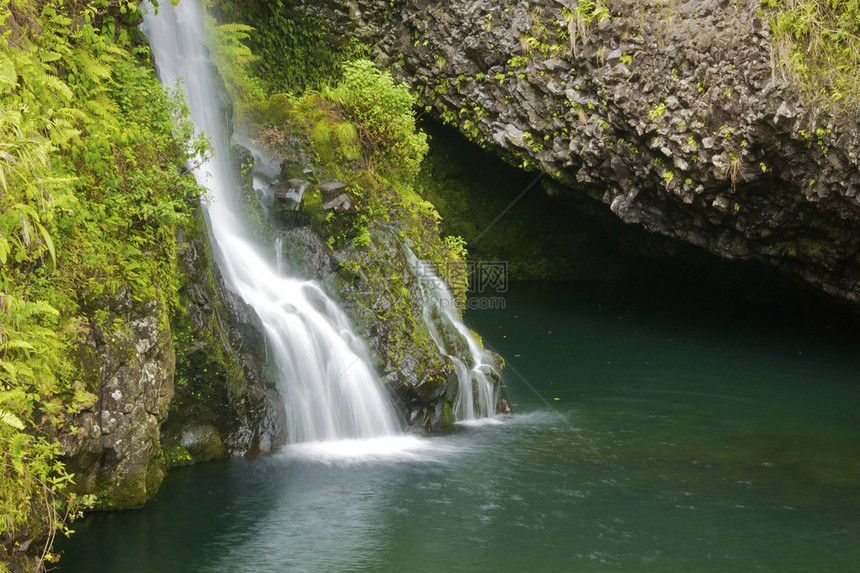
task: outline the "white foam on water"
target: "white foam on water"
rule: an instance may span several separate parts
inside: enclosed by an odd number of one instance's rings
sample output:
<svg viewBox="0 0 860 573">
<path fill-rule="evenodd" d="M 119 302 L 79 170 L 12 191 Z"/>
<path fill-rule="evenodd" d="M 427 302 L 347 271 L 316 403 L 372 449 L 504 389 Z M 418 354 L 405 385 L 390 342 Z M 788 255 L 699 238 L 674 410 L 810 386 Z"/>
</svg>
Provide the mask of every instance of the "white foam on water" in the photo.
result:
<svg viewBox="0 0 860 573">
<path fill-rule="evenodd" d="M 300 460 L 328 464 L 352 464 L 385 461 L 416 461 L 423 462 L 438 461 L 443 457 L 456 452 L 457 448 L 440 440 L 423 438 L 407 435 L 399 435 L 360 440 L 356 439 L 329 441 L 306 442 L 288 445 L 281 451 L 281 455 Z"/>
</svg>

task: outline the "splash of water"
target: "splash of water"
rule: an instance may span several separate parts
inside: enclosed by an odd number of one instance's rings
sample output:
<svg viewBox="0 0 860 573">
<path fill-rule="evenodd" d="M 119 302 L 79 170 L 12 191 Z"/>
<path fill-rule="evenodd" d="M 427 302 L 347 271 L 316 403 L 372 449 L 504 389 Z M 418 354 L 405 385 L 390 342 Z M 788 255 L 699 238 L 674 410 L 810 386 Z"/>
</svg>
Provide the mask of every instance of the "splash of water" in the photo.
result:
<svg viewBox="0 0 860 573">
<path fill-rule="evenodd" d="M 194 172 L 198 182 L 210 191 L 211 200 L 206 209 L 207 223 L 215 254 L 226 283 L 254 308 L 263 323 L 268 342 L 280 371 L 280 390 L 287 408 L 288 434 L 291 442 L 376 438 L 395 435 L 399 429 L 392 410 L 372 369 L 365 345 L 352 331 L 346 316 L 316 283 L 283 276 L 268 256 L 263 255 L 237 213 L 242 212 L 233 202 L 234 179 L 228 155 L 229 144 L 226 126 L 217 101 L 218 83 L 204 44 L 203 14 L 195 0 L 183 0 L 177 7 L 162 1 L 158 14 L 147 4 L 143 28 L 151 44 L 162 83 L 169 87 L 182 80 L 193 123 L 211 138 L 216 153 Z"/>
</svg>

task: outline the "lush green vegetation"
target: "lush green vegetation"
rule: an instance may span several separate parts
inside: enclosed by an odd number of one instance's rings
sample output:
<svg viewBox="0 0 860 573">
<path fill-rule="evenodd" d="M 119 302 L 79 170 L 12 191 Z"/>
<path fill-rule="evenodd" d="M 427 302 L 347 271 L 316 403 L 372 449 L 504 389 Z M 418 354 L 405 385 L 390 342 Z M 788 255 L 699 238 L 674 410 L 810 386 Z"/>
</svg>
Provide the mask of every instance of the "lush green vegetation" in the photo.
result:
<svg viewBox="0 0 860 573">
<path fill-rule="evenodd" d="M 809 94 L 822 95 L 831 102 L 857 103 L 860 94 L 857 72 L 860 67 L 860 0 L 763 0 L 763 5 L 774 9 L 771 18 L 771 24 L 775 39 L 774 52 L 775 64 L 783 66 L 799 79 L 801 84 Z"/>
<path fill-rule="evenodd" d="M 329 23 L 321 14 L 309 12 L 304 6 L 283 0 L 268 1 L 258 0 L 237 1 L 233 0 L 207 0 L 205 4 L 219 21 L 230 23 L 241 22 L 247 29 L 250 50 L 256 55 L 247 68 L 258 80 L 268 93 L 301 93 L 308 89 L 318 89 L 340 77 L 342 62 L 361 56 L 366 50 L 353 39 L 334 32 Z"/>
<path fill-rule="evenodd" d="M 315 228 L 335 249 L 349 244 L 364 249 L 370 246 L 373 229 L 398 228 L 405 239 L 410 237 L 420 257 L 441 262 L 465 259 L 465 245 L 455 237 L 439 240 L 439 216 L 434 207 L 414 191 L 414 182 L 428 149 L 427 136 L 415 127 L 414 95 L 367 59 L 349 57 L 364 52 L 359 45 L 338 43 L 326 31 L 329 27 L 293 7 L 241 5 L 224 0 L 209 1 L 210 11 L 220 19 L 235 18 L 242 23 L 210 21 L 215 54 L 236 108 L 237 129 L 248 131 L 255 142 L 288 163 L 286 175 L 304 178 L 303 168 L 312 166 L 318 180 L 347 182 L 358 211 L 351 213 L 325 213 L 318 208 L 311 217 Z M 448 275 L 458 299 L 465 302 L 465 277 Z M 323 63 L 314 52 L 318 36 L 328 38 Z M 320 198 L 313 191 L 304 198 L 305 207 L 319 206 Z M 286 29 L 292 30 L 289 49 L 279 44 Z M 272 11 L 278 12 L 274 26 L 259 15 Z M 231 64 L 236 60 L 256 63 L 252 66 Z M 316 55 L 294 56 L 308 49 Z M 291 175 L 290 162 L 296 162 Z M 299 62 L 299 70 L 291 70 Z"/>
<path fill-rule="evenodd" d="M 342 247 L 348 241 L 353 247 L 365 248 L 369 246 L 373 229 L 394 228 L 411 241 L 418 255 L 424 259 L 444 263 L 464 260 L 465 254 L 464 244 L 455 237 L 439 240 L 440 218 L 434 207 L 415 192 L 414 183 L 428 149 L 427 136 L 416 128 L 413 108 L 416 101 L 407 89 L 366 59 L 344 63 L 342 79 L 334 85 L 307 91 L 301 96 L 276 94 L 264 101 L 251 103 L 248 107 L 247 117 L 259 145 L 274 151 L 281 159 L 308 158 L 321 180 L 344 181 L 356 203 L 357 213 L 320 213 L 314 224 L 332 247 Z M 464 302 L 465 292 L 464 277 L 446 276 L 458 299 Z M 439 268 L 454 269 L 456 265 L 441 264 Z"/>
<path fill-rule="evenodd" d="M 236 108 L 237 129 L 246 130 L 257 143 L 287 162 L 303 157 L 309 165 L 296 165 L 296 176 L 305 177 L 301 169 L 312 166 L 320 178 L 350 183 L 350 193 L 356 200 L 357 214 L 316 214 L 316 226 L 334 248 L 349 243 L 362 249 L 369 246 L 371 228 L 394 224 L 411 236 L 421 257 L 441 261 L 465 258 L 465 247 L 454 237 L 438 241 L 438 212 L 415 192 L 413 184 L 428 148 L 427 137 L 415 127 L 414 95 L 367 59 L 355 56 L 367 51 L 354 42 L 336 38 L 327 24 L 295 7 L 276 5 L 240 4 L 224 0 L 210 0 L 207 4 L 214 15 L 209 21 L 214 53 Z M 464 288 L 456 288 L 461 298 L 465 295 L 465 282 L 447 277 Z M 308 196 L 304 203 L 313 203 L 318 197 Z"/>
<path fill-rule="evenodd" d="M 70 426 L 72 415 L 95 401 L 93 382 L 77 369 L 72 353 L 90 324 L 111 320 L 104 308 L 120 289 L 128 289 L 134 300 L 156 300 L 167 306 L 175 303 L 177 280 L 174 266 L 175 228 L 188 220 L 190 205 L 199 191 L 183 164 L 206 149 L 203 139 L 195 139 L 179 98 L 166 96 L 149 66 L 147 49 L 133 46 L 128 30 L 140 20 L 135 1 L 97 0 L 83 2 L 0 0 L 0 465 L 0 534 L 14 546 L 19 532 L 50 532 L 41 557 L 52 560 L 50 539 L 55 529 L 68 530 L 67 518 L 94 500 L 67 493 L 71 478 L 61 460 L 57 436 L 78 431 Z"/>
</svg>

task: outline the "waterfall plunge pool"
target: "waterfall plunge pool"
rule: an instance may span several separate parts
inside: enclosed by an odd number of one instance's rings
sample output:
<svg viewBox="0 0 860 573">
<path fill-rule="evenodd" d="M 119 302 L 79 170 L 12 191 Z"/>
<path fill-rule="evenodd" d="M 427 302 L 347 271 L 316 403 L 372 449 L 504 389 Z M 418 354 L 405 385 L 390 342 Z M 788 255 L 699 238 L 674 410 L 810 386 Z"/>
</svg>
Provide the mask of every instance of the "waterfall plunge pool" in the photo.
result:
<svg viewBox="0 0 860 573">
<path fill-rule="evenodd" d="M 759 324 L 740 313 L 674 311 L 647 301 L 624 302 L 601 287 L 574 293 L 565 285 L 513 285 L 506 297 L 506 310 L 471 312 L 469 322 L 508 362 L 501 393 L 515 404 L 516 413 L 482 425 L 459 425 L 447 433 L 429 438 L 410 436 L 323 445 L 294 444 L 269 457 L 208 463 L 172 471 L 155 501 L 142 510 L 94 515 L 76 524 L 77 534 L 59 542 L 61 572 L 502 571 L 848 571 L 860 564 L 860 442 L 857 337 L 850 333 L 830 335 L 826 323 L 813 327 L 771 318 Z"/>
</svg>

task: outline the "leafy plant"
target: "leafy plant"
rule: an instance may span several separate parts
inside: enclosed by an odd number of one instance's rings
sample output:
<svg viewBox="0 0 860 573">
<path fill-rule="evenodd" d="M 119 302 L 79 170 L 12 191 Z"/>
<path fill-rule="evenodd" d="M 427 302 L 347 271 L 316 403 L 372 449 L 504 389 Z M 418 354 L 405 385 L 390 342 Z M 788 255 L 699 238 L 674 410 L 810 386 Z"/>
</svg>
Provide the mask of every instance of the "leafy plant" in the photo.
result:
<svg viewBox="0 0 860 573">
<path fill-rule="evenodd" d="M 124 287 L 138 300 L 157 300 L 164 305 L 174 304 L 179 281 L 174 259 L 176 229 L 187 222 L 199 190 L 183 164 L 206 154 L 206 140 L 195 136 L 179 96 L 166 94 L 153 75 L 146 48 L 133 48 L 128 29 L 140 16 L 136 3 L 128 0 L 94 0 L 77 2 L 0 0 L 0 161 L 0 517 L 0 534 L 14 544 L 23 534 L 48 536 L 40 556 L 49 560 L 54 531 L 69 532 L 68 522 L 93 499 L 71 493 L 72 478 L 61 461 L 58 436 L 72 431 L 69 416 L 92 404 L 96 397 L 87 391 L 72 357 L 88 315 Z"/>
<path fill-rule="evenodd" d="M 218 66 L 219 72 L 225 80 L 227 89 L 233 101 L 238 102 L 263 100 L 266 95 L 261 80 L 250 72 L 250 68 L 259 58 L 253 54 L 248 44 L 254 28 L 245 24 L 235 23 L 217 24 L 212 16 L 206 18 L 212 47 L 212 55 Z"/>
<path fill-rule="evenodd" d="M 442 240 L 445 247 L 452 251 L 456 258 L 463 261 L 466 261 L 468 257 L 467 244 L 466 240 L 462 237 L 458 235 L 448 235 Z"/>
<path fill-rule="evenodd" d="M 653 109 L 648 113 L 648 119 L 653 120 L 663 116 L 666 111 L 666 104 L 661 102 Z"/>
<path fill-rule="evenodd" d="M 587 41 L 587 36 L 593 27 L 602 21 L 612 17 L 605 5 L 599 0 L 579 0 L 570 16 L 564 14 L 569 20 L 568 25 L 568 29 L 571 45 L 574 55 L 576 55 L 576 37 L 579 36 L 585 44 Z"/>
<path fill-rule="evenodd" d="M 219 21 L 240 23 L 252 27 L 243 29 L 247 34 L 248 46 L 258 57 L 253 59 L 247 68 L 264 83 L 266 93 L 282 92 L 298 94 L 310 89 L 319 89 L 330 81 L 339 78 L 342 62 L 366 53 L 366 48 L 350 37 L 336 34 L 332 29 L 330 22 L 318 13 L 299 4 L 283 0 L 208 0 L 206 4 Z"/>
<path fill-rule="evenodd" d="M 381 71 L 369 60 L 362 59 L 344 64 L 342 80 L 337 86 L 324 92 L 326 96 L 334 100 L 340 108 L 343 115 L 356 127 L 365 160 L 371 169 L 378 165 L 385 171 L 406 181 L 412 181 L 417 174 L 421 162 L 428 148 L 426 135 L 416 129 L 413 108 L 416 102 L 405 85 L 396 83 L 390 74 Z"/>
</svg>

